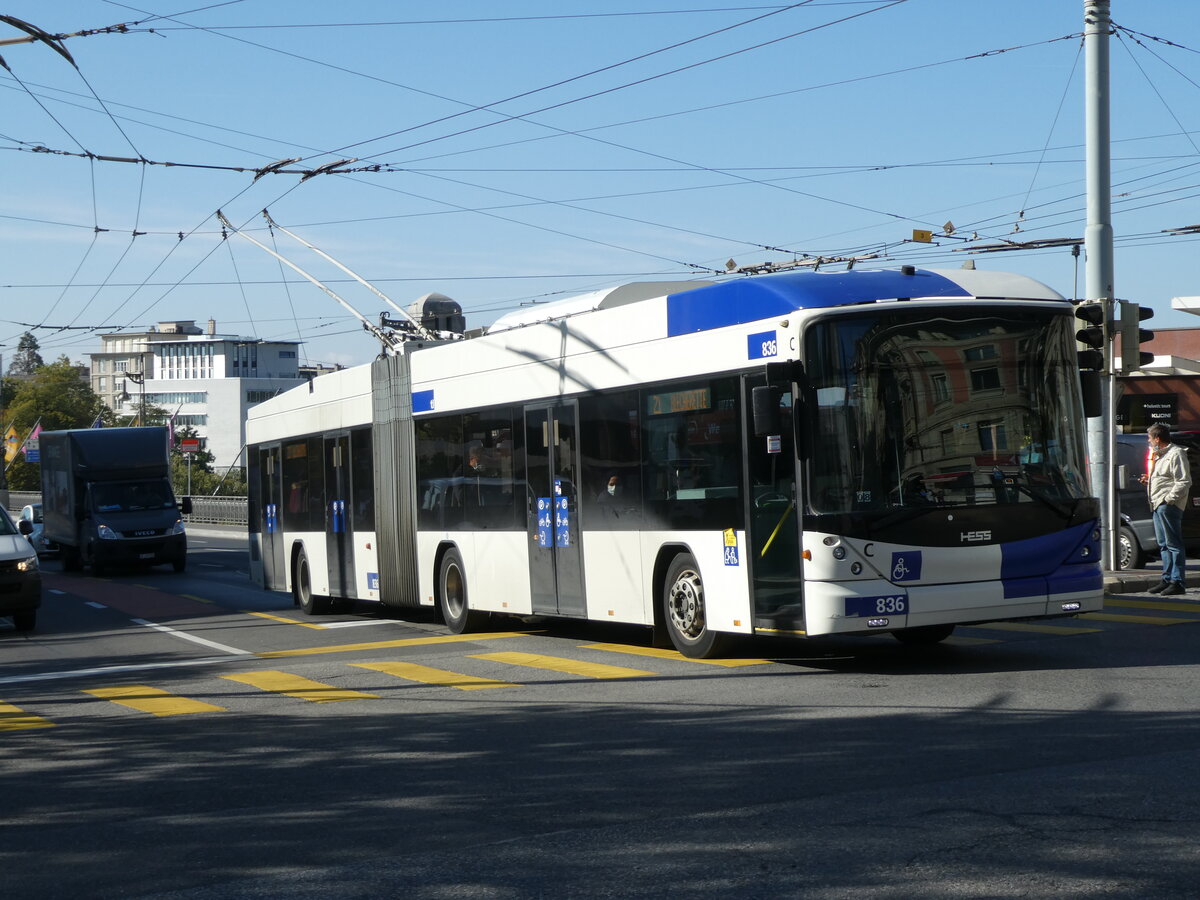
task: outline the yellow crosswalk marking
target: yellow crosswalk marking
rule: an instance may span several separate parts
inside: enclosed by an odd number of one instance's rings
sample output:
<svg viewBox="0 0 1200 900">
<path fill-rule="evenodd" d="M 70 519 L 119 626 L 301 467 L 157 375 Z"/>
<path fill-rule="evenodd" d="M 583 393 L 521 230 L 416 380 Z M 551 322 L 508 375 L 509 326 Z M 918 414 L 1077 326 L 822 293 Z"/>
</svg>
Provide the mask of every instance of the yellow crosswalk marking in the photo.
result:
<svg viewBox="0 0 1200 900">
<path fill-rule="evenodd" d="M 143 685 L 130 685 L 117 687 L 89 689 L 83 692 L 137 710 L 159 716 L 168 716 L 208 712 L 225 711 L 225 708 L 178 696 L 162 690 Z"/>
<path fill-rule="evenodd" d="M 2 702 L 0 702 L 0 731 L 11 731 L 50 727 L 54 727 L 54 723 L 40 717 L 28 713 L 16 706 Z"/>
<path fill-rule="evenodd" d="M 1067 635 L 1098 633 L 1101 629 L 1055 625 L 1017 622 L 992 622 L 968 627 L 989 630 L 1002 630 L 1019 632 Z"/>
<path fill-rule="evenodd" d="M 297 625 L 312 629 L 325 630 L 326 626 L 321 624 L 304 622 L 296 619 L 260 612 L 245 610 L 241 610 L 245 614 L 255 616 L 283 623 Z"/>
<path fill-rule="evenodd" d="M 1106 598 L 1104 605 L 1106 610 L 1110 607 L 1150 609 L 1163 611 L 1180 612 L 1189 612 L 1200 616 L 1200 604 L 1193 602 L 1149 601 L 1120 598 Z"/>
<path fill-rule="evenodd" d="M 513 665 L 553 671 L 597 679 L 609 679 L 652 676 L 658 674 L 653 672 L 543 655 L 517 652 L 475 654 L 471 657 Z"/>
<path fill-rule="evenodd" d="M 224 675 L 219 677 L 265 690 L 313 702 L 331 702 L 364 699 L 378 699 L 376 695 L 352 690 L 340 689 L 300 676 L 278 671 L 260 671 L 256 672 Z"/>
<path fill-rule="evenodd" d="M 351 664 L 356 667 L 378 671 L 411 681 L 453 687 L 460 690 L 481 690 L 516 686 L 511 683 L 478 677 L 449 671 L 412 663 L 393 662 Z"/>
<path fill-rule="evenodd" d="M 1161 626 L 1194 623 L 1200 620 L 1194 619 L 1185 619 L 1109 613 L 1085 613 L 1079 617 L 1088 619 L 1131 624 L 1144 624 Z"/>
<path fill-rule="evenodd" d="M 663 659 L 689 662 L 731 668 L 762 665 L 770 662 L 765 659 L 697 659 L 684 656 L 677 651 L 661 648 L 646 647 L 608 643 L 597 643 L 580 646 L 583 648 Z"/>
<path fill-rule="evenodd" d="M 262 652 L 256 653 L 254 657 L 266 659 L 347 652 L 369 651 L 373 650 L 446 643 L 482 641 L 525 636 L 530 632 L 492 632 L 473 634 L 452 634 L 352 644 L 347 644 Z"/>
</svg>

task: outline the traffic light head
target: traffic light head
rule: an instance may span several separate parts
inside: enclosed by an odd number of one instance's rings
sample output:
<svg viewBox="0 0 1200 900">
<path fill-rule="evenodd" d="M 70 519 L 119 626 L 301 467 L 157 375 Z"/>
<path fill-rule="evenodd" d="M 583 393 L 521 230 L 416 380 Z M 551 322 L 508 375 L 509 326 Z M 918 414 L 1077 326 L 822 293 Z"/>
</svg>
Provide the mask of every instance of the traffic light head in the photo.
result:
<svg viewBox="0 0 1200 900">
<path fill-rule="evenodd" d="M 1104 325 L 1104 304 L 1099 302 L 1090 302 L 1079 305 L 1075 311 L 1075 316 L 1089 326 L 1076 331 L 1076 340 L 1090 349 L 1078 351 L 1078 364 L 1081 370 L 1102 371 L 1105 367 L 1106 331 Z"/>
<path fill-rule="evenodd" d="M 1153 339 L 1154 331 L 1140 328 L 1141 322 L 1154 316 L 1153 310 L 1123 299 L 1120 303 L 1120 323 L 1122 371 L 1128 372 L 1141 368 L 1152 363 L 1155 355 L 1151 352 L 1142 350 L 1140 345 Z"/>
</svg>

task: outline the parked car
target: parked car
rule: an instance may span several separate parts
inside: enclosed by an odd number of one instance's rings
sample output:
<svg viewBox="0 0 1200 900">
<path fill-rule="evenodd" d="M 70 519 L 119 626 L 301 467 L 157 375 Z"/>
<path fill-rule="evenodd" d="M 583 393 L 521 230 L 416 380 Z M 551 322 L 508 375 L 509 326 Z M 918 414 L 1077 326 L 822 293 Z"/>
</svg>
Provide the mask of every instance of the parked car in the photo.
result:
<svg viewBox="0 0 1200 900">
<path fill-rule="evenodd" d="M 37 556 L 24 536 L 30 527 L 27 523 L 15 524 L 6 510 L 0 507 L 0 616 L 10 616 L 17 631 L 28 631 L 34 628 L 37 610 L 41 603 L 42 593 L 42 582 Z"/>
<path fill-rule="evenodd" d="M 24 506 L 20 514 L 19 521 L 30 522 L 31 530 L 26 536 L 39 557 L 58 554 L 60 549 L 57 543 L 45 537 L 44 532 L 42 512 L 42 507 L 40 503 Z"/>
<path fill-rule="evenodd" d="M 1159 554 L 1146 487 L 1137 481 L 1138 476 L 1146 472 L 1148 447 L 1146 435 L 1139 433 L 1117 435 L 1116 465 L 1125 467 L 1125 480 L 1123 488 L 1117 481 L 1118 506 L 1120 517 L 1117 552 L 1119 569 L 1142 568 L 1146 560 Z M 1184 432 L 1172 435 L 1172 440 L 1186 447 L 1193 478 L 1193 485 L 1183 517 L 1183 532 L 1187 553 L 1191 555 L 1200 551 L 1200 434 Z"/>
</svg>

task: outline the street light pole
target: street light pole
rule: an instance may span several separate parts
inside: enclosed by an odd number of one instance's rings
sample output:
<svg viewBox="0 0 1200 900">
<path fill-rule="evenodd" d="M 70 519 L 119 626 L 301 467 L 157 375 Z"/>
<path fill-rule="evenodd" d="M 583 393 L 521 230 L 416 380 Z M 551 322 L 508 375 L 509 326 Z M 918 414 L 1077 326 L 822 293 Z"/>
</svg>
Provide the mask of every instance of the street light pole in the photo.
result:
<svg viewBox="0 0 1200 900">
<path fill-rule="evenodd" d="M 132 381 L 140 386 L 140 400 L 139 425 L 144 426 L 145 424 L 145 372 L 135 373 L 130 373 L 126 372 L 126 378 Z"/>
<path fill-rule="evenodd" d="M 1093 493 L 1101 499 L 1101 548 L 1104 567 L 1111 571 L 1116 569 L 1117 522 L 1115 493 L 1113 489 L 1112 460 L 1115 453 L 1114 415 L 1114 370 L 1112 331 L 1114 304 L 1114 241 L 1111 217 L 1111 167 L 1109 89 L 1109 34 L 1111 30 L 1110 0 L 1085 0 L 1085 100 L 1087 219 L 1085 234 L 1085 299 L 1103 302 L 1104 368 L 1102 375 L 1102 414 L 1088 422 L 1089 450 Z"/>
</svg>

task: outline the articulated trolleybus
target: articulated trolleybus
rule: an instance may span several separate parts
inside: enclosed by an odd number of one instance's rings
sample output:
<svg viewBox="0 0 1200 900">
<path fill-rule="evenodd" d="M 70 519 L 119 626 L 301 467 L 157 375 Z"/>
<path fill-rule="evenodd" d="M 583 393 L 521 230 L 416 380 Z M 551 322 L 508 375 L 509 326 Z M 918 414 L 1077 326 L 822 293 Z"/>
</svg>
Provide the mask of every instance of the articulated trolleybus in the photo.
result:
<svg viewBox="0 0 1200 900">
<path fill-rule="evenodd" d="M 941 641 L 959 624 L 1072 615 L 1102 607 L 1098 505 L 1088 490 L 1081 383 L 1071 302 L 1024 276 L 969 270 L 899 270 L 785 273 L 719 283 L 637 283 L 514 312 L 474 337 L 394 346 L 372 364 L 325 375 L 253 408 L 248 421 L 251 553 L 254 576 L 266 588 L 289 591 L 306 613 L 321 612 L 344 597 L 404 607 L 437 606 L 454 633 L 485 626 L 490 614 L 545 615 L 645 624 L 689 657 L 718 655 L 732 634 L 819 635 L 888 632 L 906 643 Z"/>
</svg>

